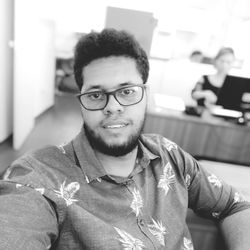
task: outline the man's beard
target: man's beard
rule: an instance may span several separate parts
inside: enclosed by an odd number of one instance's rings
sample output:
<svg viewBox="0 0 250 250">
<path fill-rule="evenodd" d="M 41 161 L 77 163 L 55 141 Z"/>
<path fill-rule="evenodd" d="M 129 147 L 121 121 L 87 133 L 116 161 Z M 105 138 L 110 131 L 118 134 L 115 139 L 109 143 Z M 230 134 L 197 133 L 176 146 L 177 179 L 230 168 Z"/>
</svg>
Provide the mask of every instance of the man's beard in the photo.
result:
<svg viewBox="0 0 250 250">
<path fill-rule="evenodd" d="M 89 142 L 93 149 L 98 151 L 104 154 L 117 157 L 119 156 L 123 156 L 129 153 L 134 149 L 137 147 L 140 135 L 144 125 L 145 121 L 145 116 L 143 120 L 140 125 L 140 126 L 135 133 L 130 135 L 126 142 L 122 144 L 118 145 L 110 145 L 103 140 L 103 138 L 97 134 L 85 123 L 84 122 L 84 127 L 85 133 Z"/>
</svg>

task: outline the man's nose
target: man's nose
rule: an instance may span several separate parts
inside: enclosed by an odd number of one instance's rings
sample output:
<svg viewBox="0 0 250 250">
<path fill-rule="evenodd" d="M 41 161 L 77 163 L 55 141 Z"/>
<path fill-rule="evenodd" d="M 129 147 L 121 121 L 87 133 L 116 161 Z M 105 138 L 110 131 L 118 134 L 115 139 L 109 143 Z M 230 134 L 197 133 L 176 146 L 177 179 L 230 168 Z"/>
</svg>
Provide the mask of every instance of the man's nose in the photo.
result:
<svg viewBox="0 0 250 250">
<path fill-rule="evenodd" d="M 113 95 L 110 95 L 108 101 L 108 102 L 105 108 L 104 109 L 104 113 L 107 114 L 111 113 L 122 112 L 124 108 L 115 98 Z"/>
</svg>

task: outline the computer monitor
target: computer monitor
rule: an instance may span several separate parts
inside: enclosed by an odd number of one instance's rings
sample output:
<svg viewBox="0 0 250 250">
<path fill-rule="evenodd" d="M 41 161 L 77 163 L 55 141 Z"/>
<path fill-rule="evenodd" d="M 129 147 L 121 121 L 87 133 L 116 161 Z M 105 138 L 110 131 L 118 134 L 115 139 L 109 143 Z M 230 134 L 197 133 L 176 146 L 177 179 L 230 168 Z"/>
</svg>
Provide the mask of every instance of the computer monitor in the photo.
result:
<svg viewBox="0 0 250 250">
<path fill-rule="evenodd" d="M 219 92 L 217 101 L 216 105 L 220 105 L 224 107 L 222 108 L 228 109 L 241 111 L 245 111 L 242 108 L 242 102 L 243 104 L 242 98 L 243 94 L 247 92 L 250 92 L 250 78 L 246 78 L 235 76 L 227 76 L 225 80 L 225 82 Z"/>
</svg>

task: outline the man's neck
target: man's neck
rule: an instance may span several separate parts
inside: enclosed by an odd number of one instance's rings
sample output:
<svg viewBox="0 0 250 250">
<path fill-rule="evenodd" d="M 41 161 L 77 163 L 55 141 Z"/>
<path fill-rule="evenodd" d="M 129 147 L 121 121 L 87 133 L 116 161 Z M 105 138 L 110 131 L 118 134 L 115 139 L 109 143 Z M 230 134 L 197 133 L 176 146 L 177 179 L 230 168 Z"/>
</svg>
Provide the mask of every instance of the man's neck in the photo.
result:
<svg viewBox="0 0 250 250">
<path fill-rule="evenodd" d="M 104 168 L 107 173 L 107 174 L 115 176 L 124 177 L 128 177 L 133 170 L 134 168 L 137 156 L 138 147 L 137 146 L 134 150 L 127 154 L 126 155 L 117 157 L 104 154 L 97 151 L 95 153 L 97 157 L 100 161 Z"/>
</svg>

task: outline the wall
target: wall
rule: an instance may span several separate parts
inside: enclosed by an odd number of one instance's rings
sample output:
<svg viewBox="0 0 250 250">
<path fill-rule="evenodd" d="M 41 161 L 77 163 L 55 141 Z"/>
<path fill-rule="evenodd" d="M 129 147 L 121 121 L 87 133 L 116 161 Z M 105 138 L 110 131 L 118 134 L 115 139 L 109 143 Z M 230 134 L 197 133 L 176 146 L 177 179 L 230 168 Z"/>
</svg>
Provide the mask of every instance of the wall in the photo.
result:
<svg viewBox="0 0 250 250">
<path fill-rule="evenodd" d="M 43 18 L 40 10 L 43 3 L 42 0 L 32 1 L 34 0 L 23 0 L 21 1 L 16 1 L 14 6 L 15 12 L 15 37 L 14 60 L 14 113 L 13 140 L 13 146 L 15 149 L 19 149 L 30 133 L 35 123 L 35 118 L 54 104 L 55 52 L 54 21 Z"/>
<path fill-rule="evenodd" d="M 33 119 L 54 104 L 54 88 L 55 66 L 55 38 L 54 21 L 40 18 L 39 10 L 38 1 L 32 5 L 32 2 L 28 0 L 23 1 L 5 0 L 0 0 L 0 28 L 1 32 L 0 43 L 0 131 L 0 143 L 11 135 L 16 126 L 19 126 L 22 122 L 26 120 L 26 115 L 29 111 Z M 14 20 L 17 20 L 15 27 L 16 35 L 14 44 Z M 23 26 L 24 15 L 29 19 Z M 22 127 L 18 131 L 22 132 L 26 129 Z M 25 109 L 23 104 L 28 103 Z M 29 87 L 25 86 L 30 82 Z M 19 59 L 14 61 L 14 57 Z M 40 1 L 40 6 L 42 5 L 42 1 Z M 23 49 L 27 46 L 27 50 Z M 14 90 L 14 82 L 16 83 Z"/>
<path fill-rule="evenodd" d="M 13 78 L 13 71 L 12 67 L 13 61 L 13 50 L 10 46 L 10 42 L 13 38 L 13 7 L 14 3 L 13 0 L 0 0 L 0 28 L 1 32 L 0 45 L 0 102 L 0 142 L 4 140 L 11 134 L 12 130 L 13 123 L 12 116 L 13 115 L 12 108 L 13 107 L 12 102 Z"/>
<path fill-rule="evenodd" d="M 173 60 L 167 61 L 154 59 L 150 59 L 150 72 L 148 81 L 150 88 L 151 93 L 159 93 L 163 94 L 182 98 L 186 104 L 192 104 L 191 91 L 195 84 L 202 75 L 212 73 L 214 70 L 212 66 L 204 64 L 192 63 L 188 60 Z"/>
<path fill-rule="evenodd" d="M 157 23 L 157 20 L 153 17 L 153 13 L 133 10 L 113 7 L 107 7 L 105 27 L 108 28 L 112 28 L 125 30 L 132 33 L 136 38 L 144 49 L 149 56 L 150 54 L 151 46 L 153 35 L 153 33 Z"/>
<path fill-rule="evenodd" d="M 36 117 L 54 104 L 55 73 L 55 28 L 54 21 L 45 19 L 41 19 L 37 22 L 36 31 L 36 35 L 37 39 L 36 40 L 35 45 L 39 50 L 36 55 L 39 62 L 37 62 L 37 67 L 34 68 L 33 73 L 35 76 L 36 81 L 35 82 L 36 85 L 34 95 L 35 95 L 34 112 L 34 117 Z"/>
</svg>

